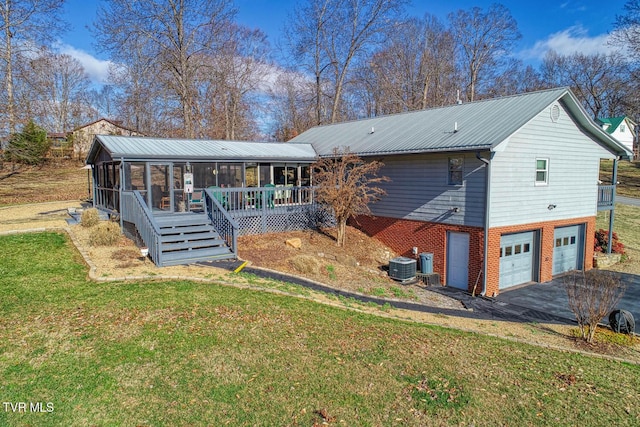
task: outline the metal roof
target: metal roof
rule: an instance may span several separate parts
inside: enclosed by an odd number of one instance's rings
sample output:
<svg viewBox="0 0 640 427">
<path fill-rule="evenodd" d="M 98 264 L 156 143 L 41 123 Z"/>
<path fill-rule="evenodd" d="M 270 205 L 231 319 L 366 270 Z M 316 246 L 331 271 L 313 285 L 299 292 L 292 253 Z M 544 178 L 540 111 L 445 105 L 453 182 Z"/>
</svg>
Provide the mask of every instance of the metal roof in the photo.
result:
<svg viewBox="0 0 640 427">
<path fill-rule="evenodd" d="M 598 119 L 599 124 L 600 123 L 602 124 L 606 124 L 610 125 L 606 128 L 602 128 L 608 133 L 611 134 L 622 122 L 625 118 L 625 116 L 622 116 L 618 117 L 606 118 Z"/>
<path fill-rule="evenodd" d="M 316 154 L 311 145 L 303 143 L 278 143 L 188 139 L 171 139 L 144 137 L 104 135 L 96 135 L 87 158 L 87 163 L 92 163 L 98 154 L 101 146 L 113 159 L 138 160 L 182 160 L 189 161 L 204 160 L 227 161 L 293 161 L 314 162 Z"/>
<path fill-rule="evenodd" d="M 632 154 L 591 120 L 569 89 L 565 87 L 547 90 L 418 111 L 315 127 L 292 139 L 291 142 L 311 143 L 319 156 L 331 156 L 334 148 L 343 149 L 348 146 L 349 151 L 360 156 L 374 155 L 450 151 L 476 151 L 491 150 L 507 139 L 555 101 L 561 101 L 572 113 L 584 132 L 619 156 L 627 156 Z"/>
<path fill-rule="evenodd" d="M 315 127 L 304 132 L 287 143 L 252 142 L 186 139 L 170 139 L 105 135 L 96 135 L 87 158 L 87 163 L 93 163 L 101 147 L 114 159 L 136 160 L 235 161 L 314 161 L 317 156 L 332 156 L 334 148 L 341 149 L 347 147 L 351 153 L 361 156 L 456 151 L 479 151 L 492 150 L 519 130 L 540 113 L 554 103 L 559 102 L 568 110 L 579 128 L 584 134 L 616 155 L 625 158 L 632 158 L 632 153 L 591 119 L 572 92 L 567 88 L 552 89 L 457 105 Z"/>
</svg>

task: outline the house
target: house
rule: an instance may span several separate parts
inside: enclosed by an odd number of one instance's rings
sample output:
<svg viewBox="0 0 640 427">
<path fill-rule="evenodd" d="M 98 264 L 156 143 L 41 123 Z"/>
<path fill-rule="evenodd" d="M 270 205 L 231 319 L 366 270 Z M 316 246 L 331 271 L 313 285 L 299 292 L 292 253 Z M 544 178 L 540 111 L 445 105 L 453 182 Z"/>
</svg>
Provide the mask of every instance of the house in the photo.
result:
<svg viewBox="0 0 640 427">
<path fill-rule="evenodd" d="M 216 258 L 235 254 L 235 235 L 301 228 L 332 220 L 323 209 L 315 203 L 311 165 L 317 156 L 332 156 L 335 148 L 346 148 L 363 158 L 383 161 L 381 173 L 392 179 L 384 185 L 387 195 L 370 207 L 374 216 L 355 218 L 352 223 L 404 256 L 415 256 L 414 250 L 433 254 L 433 271 L 440 274 L 446 285 L 492 296 L 507 288 L 529 282 L 544 282 L 571 269 L 592 269 L 594 224 L 598 209 L 614 210 L 615 185 L 598 186 L 600 159 L 614 160 L 614 184 L 618 159 L 632 157 L 630 151 L 590 119 L 570 89 L 563 88 L 312 128 L 286 144 L 272 143 L 156 139 L 96 135 L 86 161 L 93 166 L 95 206 L 119 216 L 123 224 L 133 224 L 157 265 L 165 265 L 207 258 L 207 251 L 198 256 L 183 227 L 192 219 L 200 221 L 198 229 L 212 226 L 207 235 L 219 234 L 228 248 L 209 249 Z"/>
<path fill-rule="evenodd" d="M 312 128 L 291 140 L 297 143 L 310 143 L 319 156 L 331 156 L 335 148 L 346 148 L 363 158 L 379 160 L 385 164 L 380 173 L 390 178 L 389 182 L 381 184 L 388 196 L 370 206 L 373 216 L 355 218 L 354 224 L 404 256 L 414 256 L 413 248 L 433 255 L 433 268 L 447 285 L 492 296 L 507 288 L 529 282 L 545 282 L 569 270 L 592 268 L 593 240 L 597 209 L 613 209 L 615 186 L 598 187 L 600 159 L 613 159 L 617 169 L 617 159 L 631 157 L 631 151 L 592 121 L 569 89 L 561 88 L 464 104 Z"/>
<path fill-rule="evenodd" d="M 626 116 L 598 119 L 596 123 L 600 124 L 605 131 L 616 139 L 630 151 L 634 152 L 634 158 L 637 157 L 637 151 L 638 149 L 636 139 L 637 138 L 636 131 L 636 123 Z"/>
<path fill-rule="evenodd" d="M 114 135 L 141 136 L 142 134 L 122 126 L 120 122 L 115 121 L 104 118 L 102 118 L 95 121 L 77 128 L 68 133 L 67 138 L 73 145 L 73 149 L 74 157 L 80 159 L 84 159 L 87 154 L 95 136 L 98 135 Z"/>
</svg>

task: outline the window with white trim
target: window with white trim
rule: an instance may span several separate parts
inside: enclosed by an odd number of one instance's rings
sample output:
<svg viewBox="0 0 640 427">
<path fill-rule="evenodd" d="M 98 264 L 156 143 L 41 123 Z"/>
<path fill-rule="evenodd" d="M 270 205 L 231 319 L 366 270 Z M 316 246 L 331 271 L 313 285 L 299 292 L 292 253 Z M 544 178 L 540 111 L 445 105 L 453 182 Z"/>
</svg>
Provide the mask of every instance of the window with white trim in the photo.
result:
<svg viewBox="0 0 640 427">
<path fill-rule="evenodd" d="M 463 173 L 464 157 L 450 157 L 448 160 L 448 185 L 463 185 Z"/>
<path fill-rule="evenodd" d="M 538 158 L 536 161 L 536 166 L 535 185 L 548 185 L 549 165 L 549 159 L 542 159 Z"/>
</svg>

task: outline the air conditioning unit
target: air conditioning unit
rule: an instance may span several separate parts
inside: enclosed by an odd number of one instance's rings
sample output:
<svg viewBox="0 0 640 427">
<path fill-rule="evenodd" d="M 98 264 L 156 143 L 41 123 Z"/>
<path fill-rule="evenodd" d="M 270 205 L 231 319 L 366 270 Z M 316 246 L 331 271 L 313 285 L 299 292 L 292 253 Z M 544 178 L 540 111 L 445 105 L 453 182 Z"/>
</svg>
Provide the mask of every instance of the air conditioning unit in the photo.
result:
<svg viewBox="0 0 640 427">
<path fill-rule="evenodd" d="M 397 280 L 402 282 L 406 282 L 415 279 L 416 275 L 416 260 L 411 258 L 403 257 L 397 257 L 389 260 L 389 275 L 392 279 Z"/>
</svg>

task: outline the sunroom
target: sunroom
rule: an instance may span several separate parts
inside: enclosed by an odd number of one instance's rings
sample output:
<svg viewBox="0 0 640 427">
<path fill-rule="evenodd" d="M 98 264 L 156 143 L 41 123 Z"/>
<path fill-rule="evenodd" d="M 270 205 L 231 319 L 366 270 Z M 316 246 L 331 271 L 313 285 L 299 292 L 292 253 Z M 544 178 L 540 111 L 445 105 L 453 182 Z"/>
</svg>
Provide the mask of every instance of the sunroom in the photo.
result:
<svg viewBox="0 0 640 427">
<path fill-rule="evenodd" d="M 168 237 L 163 240 L 178 240 L 190 233 L 186 224 L 193 230 L 205 228 L 202 222 L 208 222 L 235 253 L 235 239 L 238 234 L 251 234 L 308 228 L 311 223 L 325 216 L 314 201 L 311 165 L 317 156 L 310 144 L 275 143 L 174 139 L 96 135 L 86 161 L 93 169 L 93 201 L 95 207 L 119 218 L 123 226 L 133 224 L 145 246 L 162 245 L 164 228 L 180 229 L 180 236 Z M 170 247 L 183 252 L 183 256 L 194 255 L 194 246 L 188 244 L 192 239 L 184 239 Z M 155 263 L 167 265 L 156 260 L 171 251 L 149 248 Z"/>
</svg>

